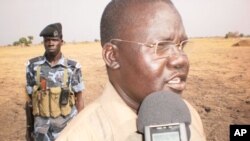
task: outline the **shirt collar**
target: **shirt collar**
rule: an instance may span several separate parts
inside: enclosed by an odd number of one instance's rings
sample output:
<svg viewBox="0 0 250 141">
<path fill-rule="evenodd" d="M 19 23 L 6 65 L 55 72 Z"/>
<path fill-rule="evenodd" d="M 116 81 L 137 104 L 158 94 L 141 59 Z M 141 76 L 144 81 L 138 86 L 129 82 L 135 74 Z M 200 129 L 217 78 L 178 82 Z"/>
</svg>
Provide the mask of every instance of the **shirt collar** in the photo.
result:
<svg viewBox="0 0 250 141">
<path fill-rule="evenodd" d="M 68 66 L 65 61 L 66 61 L 66 59 L 63 54 L 55 66 L 61 65 L 65 67 L 67 67 Z M 45 53 L 42 57 L 42 64 L 46 63 L 45 62 L 50 65 L 50 63 L 45 56 Z"/>
<path fill-rule="evenodd" d="M 138 140 L 142 140 L 142 136 L 139 134 L 137 134 L 137 130 L 136 125 L 137 114 L 130 108 L 120 96 L 115 89 L 113 85 L 109 82 L 106 86 L 106 87 L 102 95 L 99 100 L 100 100 L 100 104 L 102 105 L 102 108 L 107 116 L 114 131 L 114 140 L 128 140 L 132 141 L 132 138 L 136 137 L 136 139 L 141 138 Z"/>
</svg>

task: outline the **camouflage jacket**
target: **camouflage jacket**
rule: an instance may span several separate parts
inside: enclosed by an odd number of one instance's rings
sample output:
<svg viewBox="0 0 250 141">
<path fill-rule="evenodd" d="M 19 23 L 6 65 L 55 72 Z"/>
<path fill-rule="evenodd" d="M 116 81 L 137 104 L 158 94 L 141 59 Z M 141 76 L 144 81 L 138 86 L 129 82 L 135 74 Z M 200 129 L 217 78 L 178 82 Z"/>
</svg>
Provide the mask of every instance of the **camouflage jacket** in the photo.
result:
<svg viewBox="0 0 250 141">
<path fill-rule="evenodd" d="M 51 66 L 51 65 L 45 56 L 40 56 L 29 60 L 27 63 L 26 70 L 26 91 L 29 95 L 32 94 L 33 90 L 33 86 L 36 85 L 36 79 L 37 69 L 39 65 L 41 67 L 40 72 L 40 77 L 42 77 L 47 80 L 46 81 L 48 90 L 51 87 L 56 87 L 60 86 L 60 88 L 63 84 L 64 68 L 67 68 L 68 75 L 68 79 L 67 86 L 69 86 L 74 93 L 79 92 L 84 90 L 84 85 L 82 77 L 81 68 L 80 64 L 78 62 L 68 59 L 67 59 L 62 56 L 61 58 L 55 66 Z M 66 61 L 67 63 L 64 62 Z"/>
</svg>

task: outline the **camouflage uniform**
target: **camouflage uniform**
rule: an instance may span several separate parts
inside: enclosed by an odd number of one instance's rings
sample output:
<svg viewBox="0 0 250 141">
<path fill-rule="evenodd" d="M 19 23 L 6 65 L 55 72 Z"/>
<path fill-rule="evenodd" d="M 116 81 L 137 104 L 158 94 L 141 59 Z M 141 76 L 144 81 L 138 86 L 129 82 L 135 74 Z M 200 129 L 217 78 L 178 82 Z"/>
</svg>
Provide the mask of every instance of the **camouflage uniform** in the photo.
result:
<svg viewBox="0 0 250 141">
<path fill-rule="evenodd" d="M 39 65 L 40 67 L 40 77 L 44 78 L 46 81 L 46 89 L 50 89 L 52 87 L 60 87 L 64 85 L 63 83 L 65 68 L 67 69 L 68 77 L 67 86 L 69 86 L 71 90 L 75 93 L 79 92 L 84 90 L 84 84 L 82 80 L 81 68 L 80 64 L 74 61 L 67 59 L 62 56 L 61 58 L 55 66 L 51 66 L 51 65 L 45 56 L 41 56 L 32 59 L 28 61 L 26 71 L 26 78 L 27 82 L 26 89 L 27 93 L 31 96 L 33 92 L 33 87 L 39 84 L 36 84 L 37 76 L 37 69 Z M 51 117 L 49 117 L 35 116 L 34 123 L 34 130 L 35 138 L 36 140 L 47 141 L 55 140 L 55 139 L 66 125 L 68 121 L 72 119 L 77 113 L 76 107 L 74 106 L 73 106 L 69 115 L 65 116 L 59 116 L 55 118 Z"/>
</svg>

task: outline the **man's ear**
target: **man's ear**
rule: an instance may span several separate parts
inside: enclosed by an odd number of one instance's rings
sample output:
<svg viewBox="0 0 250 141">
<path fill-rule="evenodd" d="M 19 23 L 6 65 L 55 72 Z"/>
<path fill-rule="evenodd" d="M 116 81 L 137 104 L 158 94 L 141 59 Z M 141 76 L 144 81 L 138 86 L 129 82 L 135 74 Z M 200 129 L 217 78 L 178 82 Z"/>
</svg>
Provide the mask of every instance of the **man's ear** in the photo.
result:
<svg viewBox="0 0 250 141">
<path fill-rule="evenodd" d="M 118 61 L 118 57 L 119 55 L 117 46 L 113 44 L 109 43 L 105 43 L 103 47 L 102 52 L 103 59 L 108 67 L 112 69 L 116 69 L 120 68 L 120 65 Z"/>
<path fill-rule="evenodd" d="M 62 38 L 61 40 L 61 45 L 64 45 L 65 43 L 65 42 Z"/>
</svg>

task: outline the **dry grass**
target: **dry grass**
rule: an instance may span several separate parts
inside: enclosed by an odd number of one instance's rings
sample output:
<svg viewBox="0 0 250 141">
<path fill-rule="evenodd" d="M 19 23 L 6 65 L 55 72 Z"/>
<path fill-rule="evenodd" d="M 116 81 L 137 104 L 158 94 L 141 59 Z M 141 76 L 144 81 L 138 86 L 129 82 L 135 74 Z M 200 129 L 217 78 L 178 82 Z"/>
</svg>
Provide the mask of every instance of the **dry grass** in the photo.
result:
<svg viewBox="0 0 250 141">
<path fill-rule="evenodd" d="M 231 46 L 238 47 L 249 47 L 250 45 L 250 39 L 243 39 L 234 44 Z"/>
<path fill-rule="evenodd" d="M 250 48 L 242 47 L 234 48 L 230 46 L 241 39 L 206 38 L 201 39 L 192 39 L 193 45 L 187 48 L 191 67 L 190 70 L 187 89 L 183 96 L 191 102 L 197 109 L 201 115 L 208 141 L 228 141 L 229 131 L 229 124 L 250 124 L 250 90 L 249 86 L 250 78 Z M 33 47 L 12 47 L 0 48 L 0 86 L 1 90 L 0 95 L 0 105 L 1 109 L 0 122 L 1 128 L 0 139 L 4 141 L 20 140 L 25 140 L 25 124 L 26 122 L 24 110 L 25 95 L 24 91 L 25 83 L 25 62 L 31 57 L 42 55 L 44 51 L 42 45 Z M 92 101 L 101 93 L 106 82 L 108 81 L 104 64 L 102 60 L 100 43 L 83 43 L 81 44 L 67 44 L 63 46 L 63 52 L 65 56 L 76 59 L 82 64 L 82 68 L 86 89 L 84 96 L 86 105 Z"/>
</svg>

